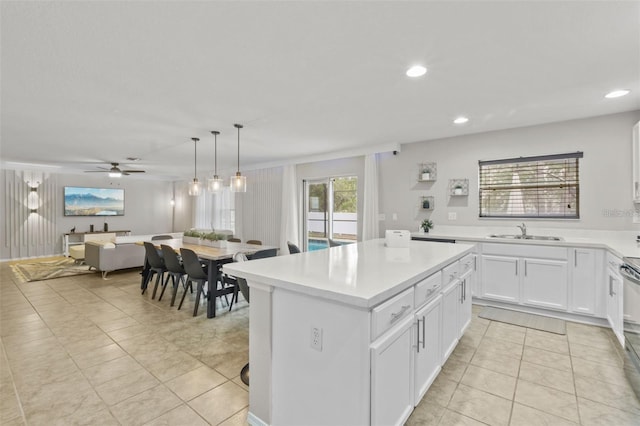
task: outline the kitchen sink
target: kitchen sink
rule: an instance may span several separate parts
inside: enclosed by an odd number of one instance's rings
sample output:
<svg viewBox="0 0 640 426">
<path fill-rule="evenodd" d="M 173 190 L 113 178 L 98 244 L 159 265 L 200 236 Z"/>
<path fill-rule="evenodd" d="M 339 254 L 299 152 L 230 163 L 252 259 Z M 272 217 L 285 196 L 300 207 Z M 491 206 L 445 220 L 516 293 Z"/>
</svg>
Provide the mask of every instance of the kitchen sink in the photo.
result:
<svg viewBox="0 0 640 426">
<path fill-rule="evenodd" d="M 505 239 L 531 240 L 546 241 L 562 241 L 562 237 L 548 236 L 529 235 L 513 234 L 492 234 L 488 236 L 488 238 Z"/>
</svg>

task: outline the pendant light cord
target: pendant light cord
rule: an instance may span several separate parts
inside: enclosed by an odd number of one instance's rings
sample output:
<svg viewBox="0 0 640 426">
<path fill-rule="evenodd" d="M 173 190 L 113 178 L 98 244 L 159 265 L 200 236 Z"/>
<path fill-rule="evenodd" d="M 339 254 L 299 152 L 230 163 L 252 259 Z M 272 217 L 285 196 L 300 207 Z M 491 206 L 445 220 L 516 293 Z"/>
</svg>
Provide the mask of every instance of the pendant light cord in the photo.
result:
<svg viewBox="0 0 640 426">
<path fill-rule="evenodd" d="M 241 173 L 240 172 L 240 166 L 239 168 L 240 160 L 240 129 L 244 127 L 240 124 L 234 124 L 234 127 L 238 128 L 237 133 L 237 174 Z"/>
<path fill-rule="evenodd" d="M 218 131 L 211 131 L 211 132 L 214 136 L 214 178 L 217 178 L 217 135 L 221 133 Z"/>
<path fill-rule="evenodd" d="M 194 142 L 194 181 L 198 180 L 197 179 L 197 141 L 199 141 L 199 138 L 192 138 L 192 139 Z"/>
</svg>

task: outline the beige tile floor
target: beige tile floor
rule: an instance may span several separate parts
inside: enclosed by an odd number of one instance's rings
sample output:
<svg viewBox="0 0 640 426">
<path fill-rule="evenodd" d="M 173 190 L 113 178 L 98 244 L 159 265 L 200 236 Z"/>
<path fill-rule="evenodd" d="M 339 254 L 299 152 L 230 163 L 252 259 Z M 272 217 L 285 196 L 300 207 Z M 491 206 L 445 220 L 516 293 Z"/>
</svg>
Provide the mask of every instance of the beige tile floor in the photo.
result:
<svg viewBox="0 0 640 426">
<path fill-rule="evenodd" d="M 86 275 L 24 284 L 16 280 L 7 263 L 0 263 L 0 425 L 7 425 L 119 425 L 246 425 L 249 394 L 237 375 L 248 359 L 248 305 L 242 301 L 230 313 L 222 311 L 217 319 L 206 319 L 206 309 L 202 305 L 198 317 L 192 318 L 193 298 L 180 311 L 169 307 L 169 297 L 160 302 L 140 295 L 138 272 L 112 273 L 107 281 L 98 275 Z M 475 315 L 470 328 L 428 393 L 409 419 L 408 425 L 469 425 L 475 424 L 510 425 L 640 425 L 640 405 L 626 383 L 609 330 L 569 323 L 566 337 L 481 319 Z"/>
<path fill-rule="evenodd" d="M 640 404 L 623 374 L 621 358 L 613 343 L 614 337 L 608 329 L 567 322 L 567 335 L 559 335 L 487 320 L 477 317 L 482 307 L 475 305 L 472 323 L 434 383 L 408 421 L 407 425 L 515 425 L 519 426 L 538 425 L 640 425 Z"/>
</svg>

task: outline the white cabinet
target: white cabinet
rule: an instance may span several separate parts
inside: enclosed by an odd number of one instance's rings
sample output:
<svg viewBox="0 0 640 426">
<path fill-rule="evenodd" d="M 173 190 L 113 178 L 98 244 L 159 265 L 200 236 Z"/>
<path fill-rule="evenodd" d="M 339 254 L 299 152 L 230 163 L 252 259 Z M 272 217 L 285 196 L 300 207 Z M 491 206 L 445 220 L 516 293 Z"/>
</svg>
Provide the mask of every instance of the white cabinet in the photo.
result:
<svg viewBox="0 0 640 426">
<path fill-rule="evenodd" d="M 523 303 L 529 305 L 560 310 L 566 310 L 568 303 L 568 282 L 567 261 L 539 259 L 530 259 L 526 258 L 521 260 L 522 266 L 521 270 L 522 272 Z"/>
<path fill-rule="evenodd" d="M 483 298 L 492 299 L 515 303 L 519 302 L 518 258 L 513 257 L 490 255 L 482 255 L 481 270 L 482 281 L 481 286 L 482 292 L 481 294 Z"/>
<path fill-rule="evenodd" d="M 572 272 L 570 298 L 570 311 L 581 314 L 590 315 L 602 314 L 600 293 L 598 290 L 602 281 L 601 269 L 602 259 L 602 251 L 597 249 L 583 248 L 576 248 L 572 250 L 572 257 L 571 268 Z"/>
<path fill-rule="evenodd" d="M 414 407 L 413 392 L 413 352 L 412 344 L 413 316 L 408 316 L 398 326 L 371 345 L 371 424 L 380 425 L 401 425 L 407 420 Z"/>
<path fill-rule="evenodd" d="M 441 337 L 442 296 L 438 295 L 437 297 L 424 307 L 416 312 L 415 319 L 415 351 L 414 355 L 415 361 L 415 377 L 414 406 L 418 404 L 441 369 L 442 357 L 440 345 Z"/>
<path fill-rule="evenodd" d="M 621 260 L 609 254 L 607 261 L 608 265 L 607 270 L 607 277 L 606 316 L 609 324 L 620 343 L 624 348 L 623 321 L 623 279 L 619 272 L 619 267 L 622 263 Z"/>
<path fill-rule="evenodd" d="M 500 244 L 483 244 L 481 266 L 481 297 L 505 302 L 566 311 L 568 307 L 568 279 L 567 248 L 518 244 Z"/>
<path fill-rule="evenodd" d="M 468 271 L 467 273 L 462 275 L 460 279 L 460 304 L 458 312 L 458 321 L 459 339 L 464 333 L 471 322 L 472 310 L 472 306 L 471 285 L 475 275 L 472 271 Z"/>
<path fill-rule="evenodd" d="M 459 326 L 458 313 L 460 302 L 460 282 L 455 280 L 443 289 L 442 296 L 442 361 L 445 362 L 453 351 L 458 341 L 459 335 Z"/>
</svg>

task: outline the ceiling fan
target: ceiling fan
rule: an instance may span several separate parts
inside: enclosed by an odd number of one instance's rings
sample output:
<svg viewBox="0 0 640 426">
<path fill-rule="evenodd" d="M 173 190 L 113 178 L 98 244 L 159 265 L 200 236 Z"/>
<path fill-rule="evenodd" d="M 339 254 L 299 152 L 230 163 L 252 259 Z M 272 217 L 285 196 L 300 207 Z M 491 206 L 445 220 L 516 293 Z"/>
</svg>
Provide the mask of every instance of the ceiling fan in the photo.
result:
<svg viewBox="0 0 640 426">
<path fill-rule="evenodd" d="M 116 178 L 120 177 L 123 175 L 129 175 L 132 173 L 145 173 L 145 170 L 122 170 L 118 167 L 120 163 L 113 162 L 109 164 L 113 167 L 110 168 L 98 167 L 103 170 L 98 170 L 86 171 L 84 172 L 91 173 L 109 173 L 109 177 Z"/>
</svg>

